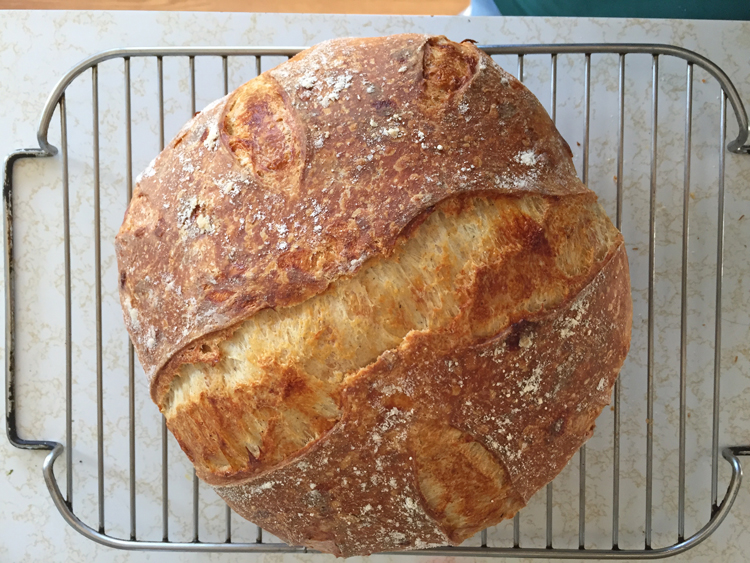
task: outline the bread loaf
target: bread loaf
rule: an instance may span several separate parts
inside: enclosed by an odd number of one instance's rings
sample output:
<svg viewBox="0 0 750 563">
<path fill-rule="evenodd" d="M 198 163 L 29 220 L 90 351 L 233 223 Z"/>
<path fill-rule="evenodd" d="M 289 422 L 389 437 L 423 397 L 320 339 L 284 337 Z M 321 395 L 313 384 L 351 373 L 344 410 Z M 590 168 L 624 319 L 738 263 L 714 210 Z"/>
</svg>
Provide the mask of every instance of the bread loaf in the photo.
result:
<svg viewBox="0 0 750 563">
<path fill-rule="evenodd" d="M 290 543 L 345 556 L 459 543 L 484 528 L 510 517 L 559 472 L 591 434 L 629 348 L 632 313 L 628 267 L 622 239 L 590 191 L 576 177 L 570 149 L 535 96 L 471 43 L 412 34 L 368 39 L 342 39 L 325 42 L 260 75 L 194 116 L 139 178 L 116 242 L 124 319 L 150 383 L 151 395 L 198 474 L 238 513 Z"/>
</svg>

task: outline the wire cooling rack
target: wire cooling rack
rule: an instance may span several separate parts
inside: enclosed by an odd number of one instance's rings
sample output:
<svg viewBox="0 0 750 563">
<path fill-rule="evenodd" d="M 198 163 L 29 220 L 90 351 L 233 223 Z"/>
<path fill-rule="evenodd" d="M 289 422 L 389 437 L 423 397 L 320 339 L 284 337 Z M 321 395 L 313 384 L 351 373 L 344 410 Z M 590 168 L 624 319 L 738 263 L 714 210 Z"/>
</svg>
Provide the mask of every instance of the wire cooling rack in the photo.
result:
<svg viewBox="0 0 750 563">
<path fill-rule="evenodd" d="M 559 477 L 510 522 L 482 532 L 460 547 L 410 552 L 437 555 L 627 559 L 659 558 L 685 551 L 708 537 L 727 515 L 739 490 L 742 473 L 739 456 L 750 454 L 750 447 L 720 447 L 726 153 L 749 153 L 747 113 L 729 77 L 712 61 L 677 46 L 636 44 L 491 45 L 481 47 L 535 92 L 572 146 L 583 182 L 592 187 L 629 243 L 636 320 L 631 353 L 614 390 L 611 408 L 600 416 L 597 433 Z M 44 106 L 38 133 L 39 148 L 17 150 L 6 158 L 4 172 L 6 309 L 6 414 L 9 441 L 18 448 L 50 450 L 42 468 L 55 507 L 72 527 L 94 541 L 116 548 L 187 551 L 299 552 L 307 549 L 287 545 L 238 519 L 193 474 L 146 395 L 145 382 L 118 314 L 112 239 L 132 191 L 134 170 L 140 170 L 199 106 L 302 50 L 296 47 L 123 49 L 104 52 L 79 63 L 60 80 Z M 59 186 L 63 204 L 52 228 L 59 231 L 55 262 L 64 272 L 57 305 L 48 311 L 65 337 L 42 343 L 54 376 L 65 380 L 64 442 L 22 439 L 16 430 L 16 363 L 33 363 L 34 347 L 20 355 L 17 343 L 26 325 L 16 322 L 17 300 L 28 298 L 16 278 L 23 266 L 14 252 L 14 208 L 26 195 L 14 193 L 13 168 L 20 159 L 52 157 L 54 192 Z M 727 108 L 740 129 L 727 146 Z M 54 462 L 65 453 L 63 494 Z M 52 129 L 59 138 L 59 150 L 49 138 Z M 720 466 L 720 452 L 729 467 Z"/>
</svg>

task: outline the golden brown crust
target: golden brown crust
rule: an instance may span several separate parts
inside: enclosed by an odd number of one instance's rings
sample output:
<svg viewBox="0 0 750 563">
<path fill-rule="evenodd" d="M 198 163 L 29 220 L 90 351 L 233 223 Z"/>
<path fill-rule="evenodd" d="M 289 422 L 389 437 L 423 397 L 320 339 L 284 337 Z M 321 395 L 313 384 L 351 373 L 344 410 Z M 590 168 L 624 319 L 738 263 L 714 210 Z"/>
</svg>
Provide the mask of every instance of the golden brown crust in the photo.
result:
<svg viewBox="0 0 750 563">
<path fill-rule="evenodd" d="M 322 291 L 337 277 L 355 272 L 368 258 L 389 253 L 404 228 L 436 203 L 455 193 L 489 189 L 504 193 L 572 194 L 586 191 L 575 176 L 568 147 L 533 94 L 470 43 L 457 45 L 437 36 L 401 35 L 383 38 L 332 40 L 306 51 L 205 109 L 189 122 L 139 179 L 116 242 L 125 320 L 141 363 L 151 379 L 154 400 L 168 388 L 173 372 L 161 369 L 182 350 L 186 355 L 175 363 L 192 362 L 196 352 L 185 349 L 199 337 L 230 327 L 265 307 L 280 307 L 298 303 Z M 268 124 L 272 113 L 279 121 L 274 129 L 265 128 L 262 142 L 241 144 L 226 130 L 227 114 L 236 116 L 235 132 L 242 130 L 241 124 Z M 466 64 L 457 66 L 447 52 L 459 52 Z M 535 154 L 533 166 L 519 157 L 527 150 Z M 231 147 L 245 155 L 237 158 Z"/>
<path fill-rule="evenodd" d="M 513 515 L 541 487 L 554 477 L 590 435 L 629 348 L 632 315 L 627 260 L 621 238 L 574 172 L 570 150 L 533 94 L 469 43 L 457 44 L 440 37 L 404 35 L 381 38 L 332 40 L 308 50 L 206 108 L 185 127 L 140 178 L 116 242 L 125 322 L 151 383 L 151 395 L 198 472 L 239 513 L 285 540 L 344 556 L 458 543 L 477 531 Z M 378 261 L 399 261 L 400 247 L 420 238 L 436 212 L 460 221 L 478 202 L 504 199 L 519 203 L 477 248 L 488 255 L 467 261 L 463 271 L 446 255 L 431 266 L 449 272 L 457 295 L 449 316 L 421 330 L 387 298 L 381 300 L 389 315 L 375 316 L 377 302 L 350 313 L 394 331 L 392 342 L 358 364 L 332 324 L 304 337 L 319 340 L 351 370 L 334 373 L 295 359 L 293 351 L 264 358 L 238 345 L 243 366 L 260 370 L 237 383 L 222 371 L 230 343 L 258 318 L 277 309 L 280 317 L 354 282 Z M 431 299 L 418 275 L 396 277 L 419 299 Z"/>
<path fill-rule="evenodd" d="M 609 401 L 611 390 L 629 346 L 632 313 L 626 253 L 621 244 L 598 274 L 577 297 L 555 311 L 543 313 L 516 324 L 497 337 L 478 342 L 463 342 L 450 332 L 410 335 L 398 350 L 383 355 L 378 362 L 362 370 L 344 392 L 344 416 L 328 435 L 282 466 L 241 484 L 215 488 L 236 512 L 292 543 L 319 547 L 342 556 L 458 543 L 489 525 L 512 516 L 538 490 L 552 479 L 592 434 L 595 419 Z M 446 475 L 444 487 L 463 494 L 475 506 L 497 505 L 477 518 L 467 513 L 471 525 L 453 528 L 449 519 L 429 505 L 420 486 L 420 468 L 435 472 L 435 437 L 456 431 L 485 448 L 500 465 L 505 481 L 494 488 L 471 489 L 479 480 Z M 443 455 L 450 456 L 451 449 L 443 448 Z"/>
<path fill-rule="evenodd" d="M 161 405 L 168 426 L 194 464 L 199 477 L 213 485 L 236 484 L 274 467 L 313 440 L 320 439 L 341 417 L 343 387 L 382 353 L 399 347 L 409 331 L 419 330 L 428 334 L 449 329 L 453 337 L 471 341 L 494 336 L 516 322 L 565 304 L 587 286 L 622 240 L 600 208 L 593 193 L 558 198 L 522 197 L 477 192 L 445 199 L 387 258 L 373 259 L 352 276 L 334 282 L 325 293 L 271 316 L 264 312 L 236 328 L 235 334 L 214 335 L 189 348 L 196 358 L 187 370 L 183 366 Z"/>
</svg>

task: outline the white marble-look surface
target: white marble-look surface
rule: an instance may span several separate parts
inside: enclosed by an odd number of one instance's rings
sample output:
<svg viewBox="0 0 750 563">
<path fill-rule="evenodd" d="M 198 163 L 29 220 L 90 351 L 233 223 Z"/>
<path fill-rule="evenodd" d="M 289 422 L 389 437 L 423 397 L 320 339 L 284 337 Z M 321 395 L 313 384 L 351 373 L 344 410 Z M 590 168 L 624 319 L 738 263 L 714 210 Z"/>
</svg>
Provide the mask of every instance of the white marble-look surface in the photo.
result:
<svg viewBox="0 0 750 563">
<path fill-rule="evenodd" d="M 0 154 L 35 145 L 36 126 L 47 95 L 68 68 L 96 52 L 117 47 L 180 45 L 310 45 L 329 37 L 414 32 L 442 33 L 455 40 L 470 38 L 482 43 L 653 42 L 677 44 L 705 55 L 725 69 L 746 103 L 750 102 L 750 23 L 516 18 L 317 16 L 308 15 L 19 11 L 0 14 L 0 90 L 4 111 L 0 112 Z M 14 187 L 18 304 L 17 360 L 20 434 L 65 442 L 64 328 L 61 158 L 19 163 Z M 664 56 L 660 62 L 656 229 L 654 464 L 653 546 L 676 542 L 681 251 L 684 144 L 685 63 Z M 688 406 L 686 532 L 689 536 L 706 522 L 709 511 L 718 157 L 719 88 L 706 72 L 695 70 L 690 205 L 687 402 Z M 632 349 L 622 373 L 622 419 L 620 547 L 642 547 L 645 505 L 646 368 L 651 59 L 644 55 L 627 57 L 623 229 L 630 257 L 635 312 Z M 129 534 L 127 364 L 126 340 L 118 304 L 112 240 L 125 209 L 125 142 L 122 61 L 99 65 L 103 307 L 105 525 L 108 534 L 124 538 Z M 68 89 L 73 327 L 73 490 L 75 511 L 89 526 L 97 527 L 95 347 L 94 311 L 91 78 L 86 72 Z M 52 503 L 41 474 L 42 453 L 17 450 L 0 439 L 0 561 L 314 561 L 333 560 L 327 555 L 186 554 L 120 551 L 95 544 L 66 525 Z M 747 244 L 750 238 L 750 156 L 726 155 L 726 233 L 723 320 L 721 446 L 750 443 L 750 284 Z M 617 55 L 592 57 L 589 183 L 614 218 L 617 144 Z M 137 527 L 139 539 L 161 539 L 161 438 L 158 411 L 150 401 L 142 372 L 136 369 Z M 605 410 L 587 450 L 586 547 L 609 548 L 611 539 L 612 412 Z M 158 152 L 158 114 L 155 61 L 132 59 L 133 176 Z M 745 562 L 750 548 L 750 490 L 745 483 L 727 520 L 707 541 L 675 560 Z M 583 56 L 560 56 L 558 66 L 557 120 L 581 170 L 583 147 Z M 554 482 L 554 544 L 558 547 L 578 547 L 578 456 Z M 192 536 L 190 467 L 170 437 L 170 539 L 189 541 Z M 190 115 L 188 60 L 164 59 L 166 141 Z M 198 110 L 223 93 L 220 60 L 197 59 L 196 106 Z M 224 510 L 213 492 L 201 486 L 201 540 L 224 540 Z M 541 491 L 521 514 L 521 546 L 544 546 L 544 495 Z M 526 57 L 524 79 L 549 110 L 549 57 Z M 229 59 L 229 88 L 254 76 L 254 62 Z M 490 532 L 490 545 L 510 546 L 513 526 L 506 522 Z M 234 539 L 254 541 L 255 528 L 233 517 Z M 435 557 L 373 556 L 376 561 L 430 561 Z M 719 497 L 726 489 L 728 469 L 720 459 Z M 50 129 L 50 142 L 59 146 L 60 129 L 57 115 Z M 65 456 L 57 461 L 57 479 L 65 489 Z M 498 57 L 498 62 L 515 74 L 516 58 Z M 736 135 L 735 117 L 729 108 L 727 135 Z"/>
</svg>

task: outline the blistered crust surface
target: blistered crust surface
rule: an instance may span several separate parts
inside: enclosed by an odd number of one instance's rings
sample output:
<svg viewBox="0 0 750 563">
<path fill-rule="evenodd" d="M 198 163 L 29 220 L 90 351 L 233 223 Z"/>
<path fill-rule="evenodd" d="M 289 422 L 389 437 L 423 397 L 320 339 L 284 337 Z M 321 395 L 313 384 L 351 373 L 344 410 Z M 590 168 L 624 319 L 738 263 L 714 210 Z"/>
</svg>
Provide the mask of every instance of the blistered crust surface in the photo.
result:
<svg viewBox="0 0 750 563">
<path fill-rule="evenodd" d="M 205 359 L 179 367 L 168 392 L 156 398 L 170 429 L 195 466 L 198 476 L 212 484 L 238 482 L 273 468 L 312 441 L 321 438 L 341 417 L 342 390 L 351 378 L 385 352 L 398 348 L 409 333 L 451 331 L 452 335 L 476 340 L 491 337 L 517 322 L 541 311 L 551 311 L 573 298 L 593 279 L 622 240 L 591 193 L 559 198 L 491 194 L 485 191 L 483 196 L 447 198 L 386 257 L 371 260 L 354 274 L 333 282 L 326 291 L 299 304 L 281 309 L 261 311 L 235 328 L 233 334 L 199 340 L 194 347 Z"/>
<path fill-rule="evenodd" d="M 629 345 L 632 312 L 626 254 L 621 245 L 590 284 L 564 307 L 517 324 L 495 338 L 478 343 L 461 341 L 448 332 L 409 335 L 399 350 L 385 355 L 363 371 L 344 392 L 346 406 L 340 423 L 324 439 L 311 445 L 298 459 L 243 484 L 216 488 L 217 492 L 241 515 L 292 543 L 314 547 L 343 556 L 459 543 L 483 528 L 511 516 L 529 500 L 530 496 L 556 475 L 593 432 L 594 421 L 610 398 L 611 389 Z M 440 498 L 441 491 L 465 498 L 464 522 L 453 520 L 444 508 L 452 499 Z M 488 472 L 482 452 L 486 450 L 497 468 Z M 464 472 L 443 471 L 453 463 Z M 491 481 L 485 488 L 474 487 L 484 479 Z M 466 445 L 481 453 L 467 456 Z"/>
<path fill-rule="evenodd" d="M 458 44 L 415 34 L 384 38 L 332 40 L 308 50 L 215 103 L 192 119 L 139 178 L 116 243 L 125 321 L 140 360 L 152 381 L 152 394 L 170 382 L 155 377 L 169 359 L 199 337 L 231 326 L 264 308 L 288 306 L 322 292 L 334 279 L 355 272 L 369 257 L 389 254 L 402 231 L 419 215 L 452 194 L 482 190 L 560 195 L 586 192 L 574 173 L 570 151 L 535 96 L 471 44 Z M 200 356 L 191 351 L 183 360 L 196 361 Z"/>
</svg>

